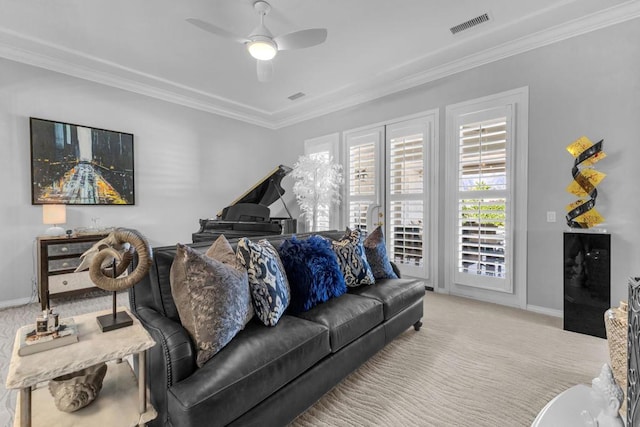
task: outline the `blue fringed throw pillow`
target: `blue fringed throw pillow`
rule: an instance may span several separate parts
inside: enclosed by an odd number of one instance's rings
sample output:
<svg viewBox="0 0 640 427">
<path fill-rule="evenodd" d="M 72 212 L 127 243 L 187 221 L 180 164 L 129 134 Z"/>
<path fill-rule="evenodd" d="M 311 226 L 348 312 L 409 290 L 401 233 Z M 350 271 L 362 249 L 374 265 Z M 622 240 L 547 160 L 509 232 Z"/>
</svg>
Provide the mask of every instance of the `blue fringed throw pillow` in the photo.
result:
<svg viewBox="0 0 640 427">
<path fill-rule="evenodd" d="M 374 275 L 375 279 L 397 279 L 398 277 L 393 269 L 387 254 L 383 233 L 381 226 L 378 226 L 363 242 L 367 259 Z"/>
<path fill-rule="evenodd" d="M 336 257 L 329 241 L 319 236 L 314 235 L 304 240 L 298 240 L 295 236 L 284 241 L 279 248 L 279 254 L 287 275 L 291 292 L 291 299 L 289 305 L 289 311 L 294 314 L 306 311 L 320 303 L 325 302 L 334 297 L 340 296 L 346 292 L 346 285 Z"/>
</svg>

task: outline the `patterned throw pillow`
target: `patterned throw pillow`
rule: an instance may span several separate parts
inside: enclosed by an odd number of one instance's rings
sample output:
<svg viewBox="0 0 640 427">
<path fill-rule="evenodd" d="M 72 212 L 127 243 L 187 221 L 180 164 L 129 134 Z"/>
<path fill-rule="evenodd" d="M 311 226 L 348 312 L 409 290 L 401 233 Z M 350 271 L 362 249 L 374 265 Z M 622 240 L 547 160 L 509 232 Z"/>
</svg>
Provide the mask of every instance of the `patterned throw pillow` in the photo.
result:
<svg viewBox="0 0 640 427">
<path fill-rule="evenodd" d="M 378 226 L 363 242 L 367 259 L 374 275 L 375 279 L 397 279 L 398 277 L 394 271 L 388 257 L 383 234 L 382 227 Z"/>
<path fill-rule="evenodd" d="M 170 281 L 172 294 L 182 323 L 194 342 L 197 350 L 196 363 L 200 367 L 227 344 L 244 327 L 250 308 L 247 304 L 249 290 L 247 273 L 201 254 L 185 245 L 178 244 L 175 258 L 170 271 Z"/>
<path fill-rule="evenodd" d="M 237 257 L 240 262 L 247 270 L 255 312 L 258 318 L 267 326 L 275 326 L 289 304 L 290 296 L 290 290 L 285 271 L 276 249 L 266 239 L 258 242 L 253 242 L 246 238 L 238 240 L 237 251 Z"/>
<path fill-rule="evenodd" d="M 375 279 L 367 260 L 363 245 L 363 238 L 359 229 L 351 230 L 347 227 L 345 235 L 340 240 L 332 241 L 332 247 L 336 255 L 347 286 L 350 287 L 356 287 L 362 285 L 370 285 L 375 283 Z"/>
<path fill-rule="evenodd" d="M 329 241 L 319 236 L 314 235 L 304 240 L 298 240 L 295 236 L 284 241 L 279 248 L 279 253 L 288 278 L 291 292 L 291 299 L 288 310 L 295 315 L 308 310 L 320 303 L 325 302 L 346 292 L 346 287 L 343 276 Z"/>
</svg>

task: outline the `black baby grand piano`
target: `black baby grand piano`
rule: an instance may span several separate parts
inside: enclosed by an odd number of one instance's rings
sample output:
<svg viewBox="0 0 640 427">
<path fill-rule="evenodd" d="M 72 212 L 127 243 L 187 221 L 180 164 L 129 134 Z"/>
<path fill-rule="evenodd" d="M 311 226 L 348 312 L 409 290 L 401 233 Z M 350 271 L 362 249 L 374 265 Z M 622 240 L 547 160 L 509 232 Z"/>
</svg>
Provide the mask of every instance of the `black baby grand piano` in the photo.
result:
<svg viewBox="0 0 640 427">
<path fill-rule="evenodd" d="M 290 233 L 296 232 L 296 220 L 292 219 L 288 209 L 282 197 L 284 190 L 281 186 L 281 180 L 293 170 L 285 165 L 279 165 L 247 191 L 218 213 L 216 219 L 200 219 L 200 230 L 192 235 L 193 242 L 213 241 L 223 233 L 227 238 L 257 236 Z M 279 198 L 282 202 L 290 218 L 271 218 L 269 206 Z"/>
</svg>

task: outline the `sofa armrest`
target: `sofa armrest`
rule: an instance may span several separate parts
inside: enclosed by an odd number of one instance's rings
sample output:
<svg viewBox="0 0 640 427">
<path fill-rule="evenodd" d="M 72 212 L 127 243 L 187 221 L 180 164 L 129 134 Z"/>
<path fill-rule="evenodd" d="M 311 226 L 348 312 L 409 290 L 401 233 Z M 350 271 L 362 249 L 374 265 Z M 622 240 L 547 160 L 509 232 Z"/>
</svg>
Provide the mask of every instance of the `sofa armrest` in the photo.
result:
<svg viewBox="0 0 640 427">
<path fill-rule="evenodd" d="M 138 307 L 136 314 L 142 324 L 156 342 L 156 345 L 147 351 L 147 375 L 151 399 L 158 413 L 158 419 L 162 424 L 166 418 L 167 402 L 167 389 L 191 375 L 197 368 L 194 348 L 188 332 L 178 323 L 162 315 L 149 307 Z"/>
<path fill-rule="evenodd" d="M 399 278 L 401 278 L 402 277 L 399 269 L 397 265 L 392 261 L 390 261 L 390 263 L 392 267 L 393 270 L 398 277 Z"/>
</svg>

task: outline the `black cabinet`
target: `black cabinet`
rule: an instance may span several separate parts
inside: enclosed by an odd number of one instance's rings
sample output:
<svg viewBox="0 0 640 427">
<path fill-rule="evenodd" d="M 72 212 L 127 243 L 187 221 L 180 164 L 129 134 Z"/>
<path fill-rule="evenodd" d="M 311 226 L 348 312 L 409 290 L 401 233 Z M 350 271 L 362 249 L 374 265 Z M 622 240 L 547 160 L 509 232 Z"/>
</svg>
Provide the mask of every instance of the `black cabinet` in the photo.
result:
<svg viewBox="0 0 640 427">
<path fill-rule="evenodd" d="M 564 329 L 570 331 L 606 338 L 604 319 L 604 313 L 610 306 L 610 234 L 587 232 L 564 232 Z"/>
</svg>

